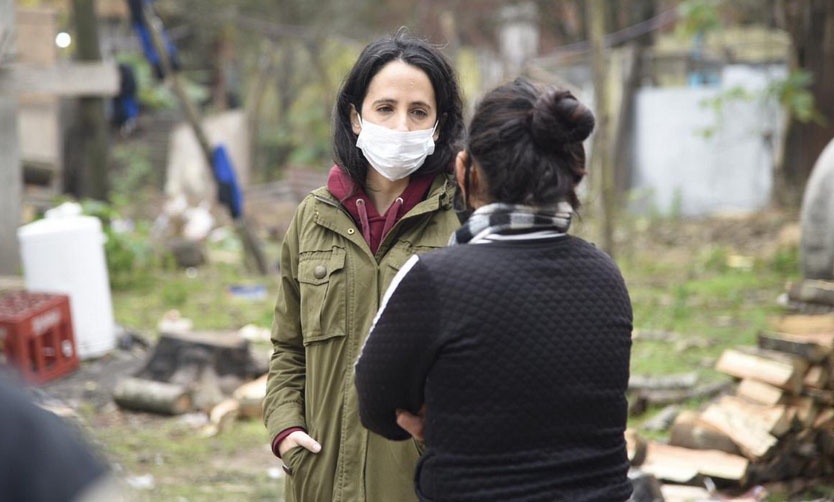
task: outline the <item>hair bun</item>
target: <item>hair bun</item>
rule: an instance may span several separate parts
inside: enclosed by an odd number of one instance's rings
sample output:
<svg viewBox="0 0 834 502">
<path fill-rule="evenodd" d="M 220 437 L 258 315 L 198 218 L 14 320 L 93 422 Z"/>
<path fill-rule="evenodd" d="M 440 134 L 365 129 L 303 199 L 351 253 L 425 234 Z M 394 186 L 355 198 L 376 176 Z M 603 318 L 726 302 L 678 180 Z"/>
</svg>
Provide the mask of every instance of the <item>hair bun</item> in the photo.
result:
<svg viewBox="0 0 834 502">
<path fill-rule="evenodd" d="M 544 92 L 538 97 L 531 111 L 530 121 L 532 137 L 537 145 L 548 150 L 560 149 L 566 144 L 582 142 L 591 134 L 595 124 L 595 117 L 589 108 L 580 102 L 568 90 L 552 89 Z"/>
</svg>

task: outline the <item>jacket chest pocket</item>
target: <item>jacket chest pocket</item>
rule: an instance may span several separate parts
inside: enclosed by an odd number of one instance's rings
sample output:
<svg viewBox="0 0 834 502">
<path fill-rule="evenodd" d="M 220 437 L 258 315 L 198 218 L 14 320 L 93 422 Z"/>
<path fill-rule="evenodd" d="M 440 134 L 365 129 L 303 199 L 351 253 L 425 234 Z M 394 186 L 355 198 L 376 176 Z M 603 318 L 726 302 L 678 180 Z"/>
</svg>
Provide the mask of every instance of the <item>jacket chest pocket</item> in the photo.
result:
<svg viewBox="0 0 834 502">
<path fill-rule="evenodd" d="M 385 261 L 386 266 L 380 268 L 380 281 L 384 288 L 388 287 L 395 276 L 412 255 L 426 253 L 443 247 L 442 243 L 436 246 L 414 246 L 405 244 L 401 244 L 392 248 L 386 256 Z"/>
<path fill-rule="evenodd" d="M 300 318 L 304 344 L 306 345 L 336 337 L 343 337 L 346 333 L 347 280 L 345 266 L 345 249 L 335 248 L 328 251 L 309 251 L 299 257 L 298 279 L 300 286 Z"/>
</svg>

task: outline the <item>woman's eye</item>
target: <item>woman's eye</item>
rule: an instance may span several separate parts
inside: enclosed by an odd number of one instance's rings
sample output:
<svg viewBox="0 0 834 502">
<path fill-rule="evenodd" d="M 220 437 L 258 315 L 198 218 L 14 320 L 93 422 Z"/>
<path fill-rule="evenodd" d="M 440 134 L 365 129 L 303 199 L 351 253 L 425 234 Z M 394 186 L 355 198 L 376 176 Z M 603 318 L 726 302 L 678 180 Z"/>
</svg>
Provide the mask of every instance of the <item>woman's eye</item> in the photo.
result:
<svg viewBox="0 0 834 502">
<path fill-rule="evenodd" d="M 418 110 L 413 110 L 412 113 L 416 116 L 422 118 L 424 118 L 428 116 L 428 114 L 425 110 L 417 109 Z"/>
<path fill-rule="evenodd" d="M 377 112 L 384 113 L 389 113 L 393 111 L 393 108 L 390 106 L 384 106 L 377 109 Z"/>
</svg>

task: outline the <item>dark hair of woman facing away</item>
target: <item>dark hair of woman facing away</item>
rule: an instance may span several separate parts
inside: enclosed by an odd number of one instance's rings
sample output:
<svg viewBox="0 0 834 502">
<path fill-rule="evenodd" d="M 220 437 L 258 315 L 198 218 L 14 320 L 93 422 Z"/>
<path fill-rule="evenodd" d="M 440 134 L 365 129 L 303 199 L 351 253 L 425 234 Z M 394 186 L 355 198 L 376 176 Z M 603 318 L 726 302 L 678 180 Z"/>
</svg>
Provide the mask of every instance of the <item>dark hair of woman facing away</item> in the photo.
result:
<svg viewBox="0 0 834 502">
<path fill-rule="evenodd" d="M 577 100 L 569 91 L 552 87 L 541 87 L 524 78 L 518 79 L 494 89 L 481 100 L 471 121 L 467 148 L 471 161 L 477 163 L 486 179 L 487 194 L 483 194 L 489 201 L 532 206 L 549 206 L 565 200 L 577 209 L 580 205 L 575 188 L 585 175 L 585 153 L 582 141 L 588 137 L 594 128 L 595 120 L 592 111 Z"/>
<path fill-rule="evenodd" d="M 441 52 L 425 41 L 401 32 L 391 37 L 384 38 L 372 43 L 365 48 L 344 81 L 338 95 L 334 115 L 333 149 L 336 163 L 349 174 L 353 181 L 365 189 L 368 164 L 360 149 L 356 147 L 357 136 L 352 129 L 350 120 L 351 104 L 360 112 L 371 81 L 380 70 L 391 61 L 400 60 L 425 72 L 433 86 L 437 108 L 439 138 L 435 143 L 435 152 L 427 157 L 424 163 L 415 174 L 426 175 L 446 171 L 451 171 L 455 155 L 459 149 L 464 130 L 461 96 L 454 71 Z"/>
</svg>

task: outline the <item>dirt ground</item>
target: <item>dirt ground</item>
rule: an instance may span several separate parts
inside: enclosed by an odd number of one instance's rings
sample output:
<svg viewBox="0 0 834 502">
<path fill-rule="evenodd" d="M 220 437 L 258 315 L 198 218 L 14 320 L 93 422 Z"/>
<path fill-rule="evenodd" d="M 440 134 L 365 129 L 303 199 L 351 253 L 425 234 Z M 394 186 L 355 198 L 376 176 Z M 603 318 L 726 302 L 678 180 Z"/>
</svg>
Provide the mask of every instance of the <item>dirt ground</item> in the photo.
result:
<svg viewBox="0 0 834 502">
<path fill-rule="evenodd" d="M 138 502 L 162 500 L 207 501 L 281 500 L 280 462 L 269 451 L 265 430 L 259 419 L 236 420 L 214 436 L 206 433 L 210 425 L 207 415 L 199 412 L 168 416 L 120 409 L 113 400 L 113 390 L 120 378 L 136 374 L 144 366 L 152 350 L 124 332 L 119 338 L 117 347 L 102 357 L 83 361 L 78 370 L 66 376 L 32 389 L 35 400 L 72 421 L 87 433 L 91 443 L 110 465 L 122 483 L 125 500 Z"/>
</svg>

